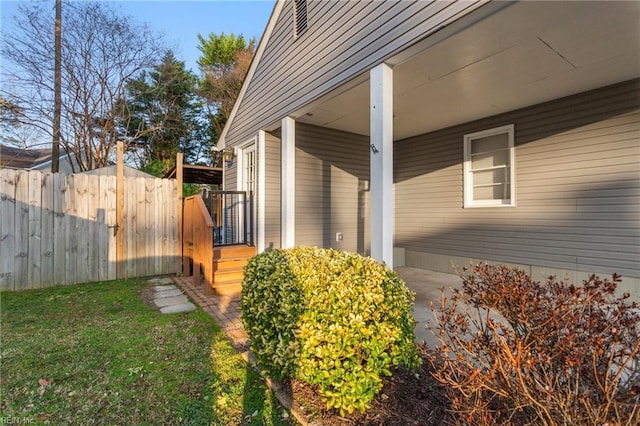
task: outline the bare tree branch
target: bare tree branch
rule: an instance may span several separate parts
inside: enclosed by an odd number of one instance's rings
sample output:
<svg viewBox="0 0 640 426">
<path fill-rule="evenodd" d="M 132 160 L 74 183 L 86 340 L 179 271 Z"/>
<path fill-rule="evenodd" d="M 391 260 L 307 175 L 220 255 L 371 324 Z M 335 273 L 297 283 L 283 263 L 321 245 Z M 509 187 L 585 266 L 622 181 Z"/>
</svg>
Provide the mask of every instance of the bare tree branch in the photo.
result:
<svg viewBox="0 0 640 426">
<path fill-rule="evenodd" d="M 107 165 L 117 142 L 116 119 L 119 115 L 118 102 L 124 96 L 126 81 L 143 70 L 148 69 L 157 63 L 164 50 L 158 37 L 146 26 L 133 21 L 131 17 L 123 16 L 113 9 L 113 3 L 65 2 L 63 9 L 62 42 L 62 83 L 60 145 L 65 152 L 77 160 L 78 172 Z M 53 70 L 54 60 L 53 13 L 49 8 L 32 4 L 22 7 L 16 19 L 18 32 L 5 35 L 1 47 L 2 53 L 11 63 L 11 67 L 3 66 L 0 96 L 24 109 L 20 122 L 52 134 L 53 112 Z"/>
</svg>

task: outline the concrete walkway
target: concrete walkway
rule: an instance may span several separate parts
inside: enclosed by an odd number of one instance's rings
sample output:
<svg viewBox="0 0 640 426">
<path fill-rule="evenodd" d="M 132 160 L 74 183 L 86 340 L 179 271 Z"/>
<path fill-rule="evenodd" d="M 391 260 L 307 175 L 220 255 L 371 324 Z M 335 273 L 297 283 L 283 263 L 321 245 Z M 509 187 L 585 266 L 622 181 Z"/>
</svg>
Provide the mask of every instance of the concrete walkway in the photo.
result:
<svg viewBox="0 0 640 426">
<path fill-rule="evenodd" d="M 426 328 L 427 324 L 432 320 L 433 314 L 430 308 L 431 301 L 437 307 L 440 302 L 442 293 L 440 289 L 444 289 L 446 297 L 450 297 L 452 293 L 450 288 L 462 288 L 462 279 L 455 274 L 449 274 L 409 267 L 399 267 L 395 269 L 398 274 L 405 282 L 410 289 L 415 292 L 414 314 L 417 324 L 415 328 L 416 342 L 419 343 L 425 342 L 429 345 L 435 343 L 435 338 Z"/>
</svg>

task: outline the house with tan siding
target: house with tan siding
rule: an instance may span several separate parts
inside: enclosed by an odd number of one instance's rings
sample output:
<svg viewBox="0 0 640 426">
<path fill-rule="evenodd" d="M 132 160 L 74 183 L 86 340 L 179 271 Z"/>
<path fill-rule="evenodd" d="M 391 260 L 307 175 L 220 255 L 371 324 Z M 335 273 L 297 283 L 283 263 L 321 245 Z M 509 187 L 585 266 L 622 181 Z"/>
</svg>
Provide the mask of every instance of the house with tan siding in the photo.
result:
<svg viewBox="0 0 640 426">
<path fill-rule="evenodd" d="M 360 252 L 393 267 L 404 265 L 445 272 L 478 260 L 519 265 L 539 280 L 551 274 L 580 281 L 590 273 L 623 275 L 623 288 L 640 300 L 640 2 L 432 1 L 357 1 L 277 0 L 238 100 L 218 144 L 236 154 L 224 167 L 224 190 L 252 192 L 255 223 L 253 233 L 258 251 L 302 245 L 320 246 Z"/>
</svg>

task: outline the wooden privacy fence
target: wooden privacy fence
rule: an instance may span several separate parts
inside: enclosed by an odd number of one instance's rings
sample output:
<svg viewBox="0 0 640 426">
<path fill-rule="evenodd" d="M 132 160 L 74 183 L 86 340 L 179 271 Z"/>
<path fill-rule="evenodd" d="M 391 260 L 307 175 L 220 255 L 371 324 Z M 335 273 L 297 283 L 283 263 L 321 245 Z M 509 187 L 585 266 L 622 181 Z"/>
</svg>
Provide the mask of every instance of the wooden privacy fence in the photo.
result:
<svg viewBox="0 0 640 426">
<path fill-rule="evenodd" d="M 6 169 L 0 169 L 0 290 L 19 290 L 59 285 L 109 280 L 120 278 L 155 275 L 175 272 L 180 249 L 178 224 L 180 203 L 178 185 L 175 180 L 138 177 L 124 177 L 122 184 L 125 192 L 117 191 L 117 180 L 115 176 L 100 176 L 84 174 L 68 175 Z M 116 216 L 117 192 L 124 195 L 122 217 L 119 224 Z M 122 244 L 118 260 L 117 243 Z"/>
</svg>

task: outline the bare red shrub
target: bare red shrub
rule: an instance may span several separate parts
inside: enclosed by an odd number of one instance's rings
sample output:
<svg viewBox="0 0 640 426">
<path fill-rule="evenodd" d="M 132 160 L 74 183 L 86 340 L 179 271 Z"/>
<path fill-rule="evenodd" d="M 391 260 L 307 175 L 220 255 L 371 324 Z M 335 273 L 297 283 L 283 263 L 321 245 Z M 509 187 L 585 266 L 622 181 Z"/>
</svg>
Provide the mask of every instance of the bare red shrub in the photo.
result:
<svg viewBox="0 0 640 426">
<path fill-rule="evenodd" d="M 432 305 L 434 324 L 429 327 L 439 340 L 431 359 L 435 370 L 434 377 L 446 388 L 461 424 L 482 425 L 507 424 L 583 425 L 640 424 L 640 311 L 635 302 L 628 302 L 629 295 L 616 296 L 616 287 L 621 278 L 614 274 L 611 280 L 592 276 L 579 287 L 551 277 L 544 283 L 535 282 L 523 271 L 505 266 L 481 264 L 462 272 L 463 287 L 448 300 L 443 293 L 439 308 Z"/>
</svg>

